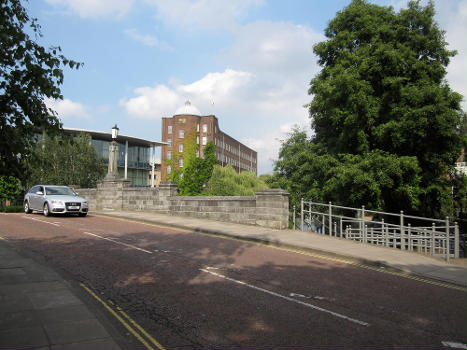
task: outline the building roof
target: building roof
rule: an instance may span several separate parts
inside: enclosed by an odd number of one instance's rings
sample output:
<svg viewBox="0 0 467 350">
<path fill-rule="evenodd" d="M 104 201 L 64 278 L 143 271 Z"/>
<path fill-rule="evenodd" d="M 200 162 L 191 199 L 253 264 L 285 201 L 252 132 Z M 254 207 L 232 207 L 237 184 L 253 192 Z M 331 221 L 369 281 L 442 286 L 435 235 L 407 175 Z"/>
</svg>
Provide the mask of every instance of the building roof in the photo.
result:
<svg viewBox="0 0 467 350">
<path fill-rule="evenodd" d="M 200 113 L 199 109 L 192 105 L 190 101 L 188 100 L 187 100 L 184 105 L 180 107 L 176 110 L 174 115 L 193 115 L 200 116 L 201 112 Z"/>
<path fill-rule="evenodd" d="M 117 141 L 121 142 L 129 141 L 127 142 L 133 145 L 150 147 L 154 146 L 159 146 L 168 145 L 168 143 L 164 142 L 147 140 L 145 139 L 119 134 L 117 140 Z M 82 133 L 90 134 L 93 139 L 98 139 L 108 141 L 112 141 L 111 132 L 105 132 L 89 130 L 80 129 L 72 128 L 62 128 L 67 133 L 75 135 Z"/>
</svg>

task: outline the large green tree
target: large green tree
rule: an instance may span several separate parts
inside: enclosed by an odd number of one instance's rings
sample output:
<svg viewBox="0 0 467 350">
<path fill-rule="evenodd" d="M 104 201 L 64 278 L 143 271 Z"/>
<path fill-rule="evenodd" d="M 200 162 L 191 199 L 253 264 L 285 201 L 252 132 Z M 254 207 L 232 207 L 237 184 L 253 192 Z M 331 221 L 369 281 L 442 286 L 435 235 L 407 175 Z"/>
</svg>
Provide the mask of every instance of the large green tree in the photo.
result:
<svg viewBox="0 0 467 350">
<path fill-rule="evenodd" d="M 11 175 L 24 178 L 24 167 L 21 158 L 26 156 L 30 150 L 35 133 L 45 131 L 49 134 L 59 131 L 60 125 L 59 120 L 53 111 L 48 108 L 44 102 L 44 98 L 61 99 L 62 97 L 59 86 L 63 83 L 63 76 L 62 67 L 79 68 L 80 64 L 68 59 L 62 55 L 60 47 L 53 47 L 47 50 L 34 40 L 41 37 L 40 27 L 35 19 L 30 18 L 26 10 L 22 5 L 20 0 L 0 0 L 0 175 Z M 29 33 L 36 37 L 32 39 Z"/>
<path fill-rule="evenodd" d="M 458 132 L 461 124 L 462 112 L 460 107 L 461 95 L 451 90 L 445 79 L 447 64 L 456 51 L 449 51 L 442 31 L 434 20 L 434 4 L 430 1 L 427 6 L 420 5 L 419 1 L 410 1 L 407 8 L 395 13 L 394 8 L 375 5 L 363 0 L 354 0 L 330 21 L 325 31 L 326 40 L 315 45 L 314 51 L 323 70 L 311 81 L 309 92 L 313 97 L 309 110 L 314 135 L 311 140 L 295 144 L 296 133 L 290 142 L 284 142 L 276 169 L 279 174 L 274 181 L 289 182 L 285 174 L 292 172 L 286 167 L 291 163 L 303 171 L 301 197 L 305 188 L 316 188 L 315 198 L 326 200 L 333 199 L 342 204 L 365 205 L 387 210 L 402 209 L 428 216 L 448 215 L 452 210 L 451 184 L 448 177 L 462 148 L 462 138 Z M 292 146 L 307 150 L 293 155 L 293 162 L 285 158 Z M 315 186 L 324 180 L 328 184 L 324 187 Z M 289 183 L 286 188 L 293 188 L 296 184 Z"/>
<path fill-rule="evenodd" d="M 37 183 L 63 185 L 78 185 L 83 188 L 91 188 L 96 186 L 96 182 L 104 177 L 107 170 L 104 160 L 100 158 L 92 145 L 90 136 L 86 134 L 81 134 L 72 138 L 60 136 L 52 137 L 45 136 L 39 141 L 36 144 L 27 166 L 29 175 L 27 184 L 29 187 Z"/>
</svg>

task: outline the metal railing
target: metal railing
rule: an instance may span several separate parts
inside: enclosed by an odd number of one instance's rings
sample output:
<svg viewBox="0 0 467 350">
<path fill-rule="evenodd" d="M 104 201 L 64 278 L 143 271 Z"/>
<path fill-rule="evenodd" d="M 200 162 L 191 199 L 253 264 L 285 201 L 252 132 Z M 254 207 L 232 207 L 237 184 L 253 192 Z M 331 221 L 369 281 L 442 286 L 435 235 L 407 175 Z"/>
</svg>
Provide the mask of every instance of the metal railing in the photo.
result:
<svg viewBox="0 0 467 350">
<path fill-rule="evenodd" d="M 300 209 L 298 213 L 294 205 L 292 221 L 293 229 L 309 230 L 320 234 L 358 241 L 365 243 L 421 253 L 444 258 L 448 261 L 451 257 L 459 258 L 459 228 L 457 222 L 451 222 L 448 216 L 444 220 L 407 215 L 402 211 L 398 214 L 364 209 L 366 207 L 356 208 L 334 205 L 330 202 L 326 204 L 302 200 Z"/>
</svg>

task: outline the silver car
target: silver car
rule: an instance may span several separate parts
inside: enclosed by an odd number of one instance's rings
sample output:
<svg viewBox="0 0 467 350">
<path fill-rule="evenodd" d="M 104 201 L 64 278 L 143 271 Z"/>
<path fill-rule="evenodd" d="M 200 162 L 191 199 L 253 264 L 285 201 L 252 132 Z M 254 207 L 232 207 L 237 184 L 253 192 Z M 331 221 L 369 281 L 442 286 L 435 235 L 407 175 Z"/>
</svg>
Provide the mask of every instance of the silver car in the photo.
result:
<svg viewBox="0 0 467 350">
<path fill-rule="evenodd" d="M 88 204 L 87 200 L 81 197 L 70 188 L 65 186 L 41 185 L 37 185 L 32 187 L 24 197 L 24 212 L 28 214 L 34 211 L 42 211 L 45 216 L 48 216 L 52 214 L 60 214 L 75 213 L 83 217 L 87 215 L 88 211 Z"/>
</svg>

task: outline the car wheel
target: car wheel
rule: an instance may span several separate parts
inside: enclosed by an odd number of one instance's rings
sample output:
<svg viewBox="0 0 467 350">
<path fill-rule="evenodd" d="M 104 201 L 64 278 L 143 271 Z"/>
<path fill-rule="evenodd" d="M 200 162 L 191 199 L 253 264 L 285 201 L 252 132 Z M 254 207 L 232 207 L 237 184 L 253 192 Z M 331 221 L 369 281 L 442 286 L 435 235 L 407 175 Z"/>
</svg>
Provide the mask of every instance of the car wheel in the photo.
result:
<svg viewBox="0 0 467 350">
<path fill-rule="evenodd" d="M 78 215 L 81 217 L 84 217 L 88 214 L 86 213 L 79 213 Z"/>
<path fill-rule="evenodd" d="M 26 214 L 30 214 L 32 211 L 29 206 L 29 205 L 28 201 L 25 201 L 24 204 L 24 211 Z"/>
<path fill-rule="evenodd" d="M 43 209 L 43 215 L 46 216 L 46 217 L 51 215 L 48 203 L 45 203 Z"/>
</svg>

